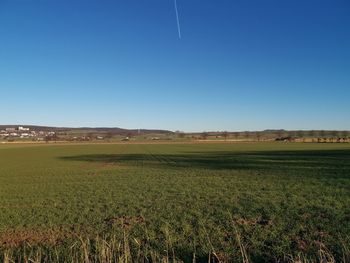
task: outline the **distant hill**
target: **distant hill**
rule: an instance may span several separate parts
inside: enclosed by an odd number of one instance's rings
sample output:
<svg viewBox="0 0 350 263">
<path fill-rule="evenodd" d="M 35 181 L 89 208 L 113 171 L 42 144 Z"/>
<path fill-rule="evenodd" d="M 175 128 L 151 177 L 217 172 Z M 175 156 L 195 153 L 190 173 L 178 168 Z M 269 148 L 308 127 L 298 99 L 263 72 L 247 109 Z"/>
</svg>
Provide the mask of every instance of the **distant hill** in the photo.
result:
<svg viewBox="0 0 350 263">
<path fill-rule="evenodd" d="M 17 128 L 21 126 L 28 128 L 32 131 L 55 132 L 70 135 L 82 135 L 93 134 L 97 135 L 101 134 L 120 135 L 124 136 L 141 134 L 142 135 L 155 134 L 164 135 L 173 134 L 179 137 L 190 136 L 197 137 L 223 136 L 225 132 L 227 134 L 224 136 L 237 138 L 241 137 L 244 138 L 262 136 L 267 138 L 290 137 L 347 137 L 350 135 L 350 131 L 322 130 L 296 130 L 274 129 L 268 129 L 261 131 L 238 131 L 234 132 L 228 131 L 227 132 L 221 131 L 195 132 L 174 132 L 169 130 L 153 129 L 127 129 L 116 127 L 57 127 L 47 126 L 25 125 L 15 125 L 0 125 L 0 131 L 9 128 Z"/>
<path fill-rule="evenodd" d="M 74 133 L 110 133 L 114 134 L 125 135 L 131 133 L 154 134 L 164 134 L 173 133 L 173 132 L 168 130 L 150 129 L 126 129 L 115 127 L 73 127 L 75 128 L 69 127 L 55 127 L 47 126 L 25 125 L 15 125 L 11 124 L 13 125 L 0 125 L 0 130 L 3 130 L 7 128 L 17 128 L 21 126 L 23 127 L 30 128 L 30 130 L 35 131 L 46 131 L 44 132 L 51 131 L 59 132 Z"/>
</svg>

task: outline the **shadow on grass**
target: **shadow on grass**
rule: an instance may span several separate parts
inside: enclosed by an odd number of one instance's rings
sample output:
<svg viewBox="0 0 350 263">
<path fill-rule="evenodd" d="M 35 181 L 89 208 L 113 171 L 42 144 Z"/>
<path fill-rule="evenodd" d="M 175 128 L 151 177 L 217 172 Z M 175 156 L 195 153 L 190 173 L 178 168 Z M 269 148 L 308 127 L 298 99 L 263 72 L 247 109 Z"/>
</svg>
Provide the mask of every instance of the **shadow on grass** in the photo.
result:
<svg viewBox="0 0 350 263">
<path fill-rule="evenodd" d="M 287 169 L 300 170 L 325 170 L 350 171 L 350 150 L 327 150 L 309 151 L 301 150 L 299 151 L 268 151 L 246 152 L 232 152 L 228 151 L 224 152 L 194 152 L 174 154 L 154 154 L 150 153 L 140 154 L 96 154 L 69 156 L 59 157 L 63 160 L 70 161 L 93 162 L 126 165 L 155 167 L 194 168 L 198 168 L 218 170 L 227 169 L 243 170 L 247 169 L 252 170 L 283 170 Z"/>
</svg>

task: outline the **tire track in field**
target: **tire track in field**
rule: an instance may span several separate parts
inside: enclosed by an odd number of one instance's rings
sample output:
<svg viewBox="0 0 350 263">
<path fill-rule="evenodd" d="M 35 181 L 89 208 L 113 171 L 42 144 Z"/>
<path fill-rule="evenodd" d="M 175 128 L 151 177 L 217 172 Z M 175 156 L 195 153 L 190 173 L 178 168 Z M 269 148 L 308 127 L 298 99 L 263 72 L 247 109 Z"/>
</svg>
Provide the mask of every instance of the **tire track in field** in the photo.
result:
<svg viewBox="0 0 350 263">
<path fill-rule="evenodd" d="M 115 167 L 118 165 L 118 161 L 115 159 L 111 161 L 104 161 L 100 163 L 92 162 L 85 162 L 80 165 L 79 166 L 80 169 L 85 170 L 91 175 L 97 175 L 98 171 L 111 167 Z M 120 151 L 116 154 L 114 155 L 123 155 L 126 151 L 127 149 L 127 145 L 123 145 L 123 146 Z"/>
<path fill-rule="evenodd" d="M 168 155 L 170 154 L 158 154 L 157 156 L 162 160 L 168 165 L 171 166 L 178 167 L 179 165 L 178 161 L 173 157 L 173 158 Z"/>
<path fill-rule="evenodd" d="M 163 154 L 159 154 L 157 151 L 156 153 L 152 152 L 146 145 L 146 147 L 142 147 L 144 148 L 143 151 L 147 154 L 145 155 L 151 157 L 147 159 L 150 159 L 148 160 L 155 161 L 160 164 L 164 164 L 168 166 L 177 166 L 177 162 L 173 159 Z"/>
</svg>

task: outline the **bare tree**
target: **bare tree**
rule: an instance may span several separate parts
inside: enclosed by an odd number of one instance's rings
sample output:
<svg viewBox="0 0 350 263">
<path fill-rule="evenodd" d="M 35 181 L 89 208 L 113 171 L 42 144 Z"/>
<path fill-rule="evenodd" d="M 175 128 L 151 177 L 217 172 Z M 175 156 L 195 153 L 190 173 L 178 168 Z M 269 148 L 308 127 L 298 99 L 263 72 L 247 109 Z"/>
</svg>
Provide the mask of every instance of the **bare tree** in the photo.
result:
<svg viewBox="0 0 350 263">
<path fill-rule="evenodd" d="M 310 132 L 309 130 L 307 134 L 308 136 L 309 137 L 313 140 L 311 141 L 314 142 L 315 136 L 315 131 L 314 130 L 310 130 Z"/>
<path fill-rule="evenodd" d="M 320 140 L 319 141 L 327 142 L 325 141 L 327 141 L 326 134 L 325 130 L 320 130 L 319 132 Z"/>
<path fill-rule="evenodd" d="M 56 132 L 55 132 L 51 135 L 51 139 L 54 140 L 55 144 L 57 142 L 58 138 L 58 136 Z"/>
<path fill-rule="evenodd" d="M 341 132 L 341 137 L 342 137 L 346 139 L 347 139 L 348 135 L 349 137 L 349 132 L 345 130 Z"/>
<path fill-rule="evenodd" d="M 247 140 L 248 140 L 250 136 L 250 132 L 249 131 L 245 131 L 244 134 L 244 135 L 246 139 Z"/>
<path fill-rule="evenodd" d="M 222 134 L 222 135 L 224 138 L 226 142 L 227 138 L 229 135 L 227 131 L 224 131 Z"/>
<path fill-rule="evenodd" d="M 202 139 L 206 140 L 208 136 L 208 133 L 207 132 L 203 132 L 201 135 Z"/>
<path fill-rule="evenodd" d="M 297 137 L 301 139 L 305 138 L 304 137 L 304 132 L 302 130 L 298 130 L 296 133 Z"/>
<path fill-rule="evenodd" d="M 325 136 L 325 131 L 324 130 L 320 130 L 319 132 L 319 136 L 322 138 L 326 137 Z"/>
<path fill-rule="evenodd" d="M 47 135 L 44 137 L 45 142 L 48 143 L 51 139 L 51 137 Z"/>
<path fill-rule="evenodd" d="M 282 138 L 283 132 L 282 134 L 282 130 L 278 130 L 277 133 L 278 138 Z"/>
<path fill-rule="evenodd" d="M 258 142 L 260 142 L 261 137 L 261 133 L 260 132 L 256 132 L 256 137 Z"/>
<path fill-rule="evenodd" d="M 185 138 L 185 133 L 181 131 L 176 131 L 175 133 L 178 138 Z"/>
<path fill-rule="evenodd" d="M 330 142 L 334 142 L 334 140 L 336 140 L 339 134 L 338 131 L 335 130 L 331 131 L 330 135 L 331 133 Z"/>
<path fill-rule="evenodd" d="M 310 136 L 312 138 L 316 137 L 315 136 L 315 131 L 314 130 L 310 130 L 309 132 L 308 130 L 308 136 Z"/>
<path fill-rule="evenodd" d="M 88 132 L 90 133 L 87 133 L 86 137 L 87 137 L 91 140 L 92 140 L 96 137 L 94 133 L 92 132 Z"/>
<path fill-rule="evenodd" d="M 105 138 L 108 140 L 106 141 L 110 141 L 110 139 L 114 136 L 113 132 L 108 132 L 105 134 Z"/>
</svg>

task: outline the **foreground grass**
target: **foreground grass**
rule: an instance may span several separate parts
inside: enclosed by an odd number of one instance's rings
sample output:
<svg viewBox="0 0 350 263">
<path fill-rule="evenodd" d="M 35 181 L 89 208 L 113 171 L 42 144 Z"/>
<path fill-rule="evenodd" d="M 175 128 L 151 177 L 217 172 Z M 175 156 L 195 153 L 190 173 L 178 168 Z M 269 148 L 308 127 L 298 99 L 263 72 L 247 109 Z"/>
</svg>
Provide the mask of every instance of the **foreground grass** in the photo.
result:
<svg viewBox="0 0 350 263">
<path fill-rule="evenodd" d="M 317 262 L 322 260 L 350 262 L 350 173 L 350 144 L 316 144 L 252 143 L 247 144 L 99 145 L 27 146 L 0 146 L 0 261 L 14 259 L 18 260 L 63 261 L 120 262 L 181 260 L 187 262 L 225 261 L 230 262 L 260 262 L 291 261 L 299 259 Z"/>
</svg>

